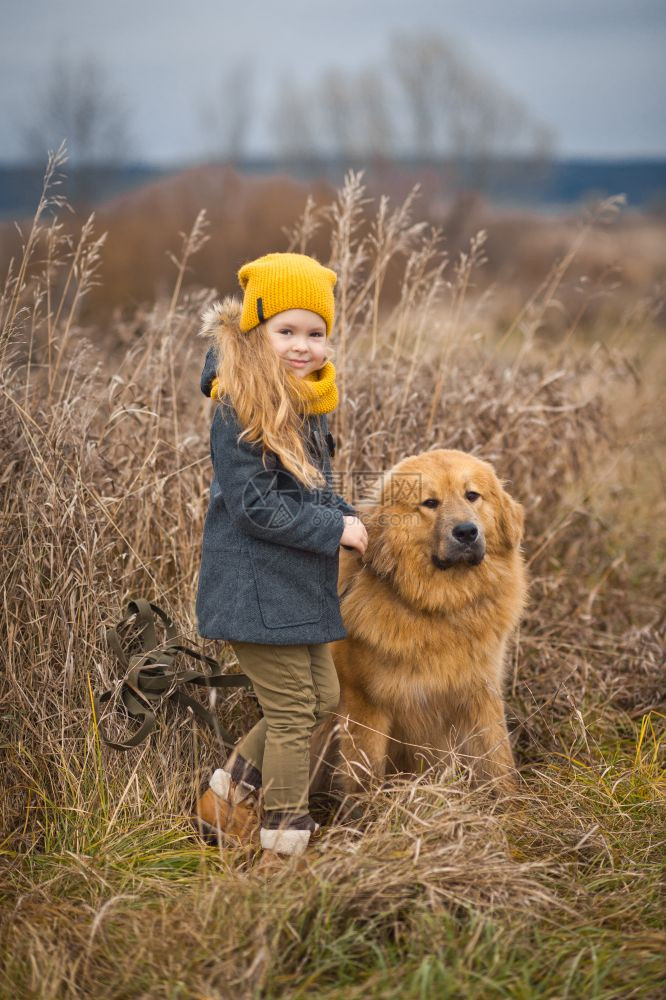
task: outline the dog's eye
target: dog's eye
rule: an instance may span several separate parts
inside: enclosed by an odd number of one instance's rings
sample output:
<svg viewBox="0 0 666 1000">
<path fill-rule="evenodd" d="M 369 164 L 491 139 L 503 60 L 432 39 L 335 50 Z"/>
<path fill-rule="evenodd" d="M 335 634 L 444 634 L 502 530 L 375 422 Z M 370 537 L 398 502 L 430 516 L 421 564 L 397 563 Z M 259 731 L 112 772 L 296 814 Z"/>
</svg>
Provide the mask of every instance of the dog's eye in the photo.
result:
<svg viewBox="0 0 666 1000">
<path fill-rule="evenodd" d="M 466 499 L 473 502 L 480 498 L 480 494 L 475 491 L 467 491 L 465 495 Z"/>
<path fill-rule="evenodd" d="M 429 498 L 422 502 L 422 506 L 426 506 L 432 508 L 439 506 L 439 501 L 435 498 Z"/>
</svg>

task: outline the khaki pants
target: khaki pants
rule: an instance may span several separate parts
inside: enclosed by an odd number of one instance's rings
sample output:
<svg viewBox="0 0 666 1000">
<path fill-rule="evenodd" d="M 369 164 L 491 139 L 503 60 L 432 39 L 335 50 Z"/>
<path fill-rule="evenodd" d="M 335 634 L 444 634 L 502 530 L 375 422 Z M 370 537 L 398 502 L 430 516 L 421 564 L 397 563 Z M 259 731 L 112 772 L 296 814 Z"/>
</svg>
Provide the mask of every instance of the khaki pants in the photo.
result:
<svg viewBox="0 0 666 1000">
<path fill-rule="evenodd" d="M 232 645 L 238 658 L 241 669 L 251 680 L 264 716 L 236 746 L 225 766 L 225 770 L 231 770 L 238 756 L 261 773 L 265 810 L 299 813 L 308 813 L 308 794 L 310 767 L 310 736 L 315 727 L 337 708 L 340 694 L 339 684 L 329 644 L 273 645 L 233 641 Z"/>
</svg>

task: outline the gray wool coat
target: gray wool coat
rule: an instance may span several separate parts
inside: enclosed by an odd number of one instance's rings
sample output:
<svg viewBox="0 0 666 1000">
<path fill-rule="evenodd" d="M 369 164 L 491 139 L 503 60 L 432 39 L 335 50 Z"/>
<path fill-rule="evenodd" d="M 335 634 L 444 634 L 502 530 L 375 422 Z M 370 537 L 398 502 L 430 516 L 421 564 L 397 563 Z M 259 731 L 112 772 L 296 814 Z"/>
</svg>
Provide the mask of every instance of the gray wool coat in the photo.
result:
<svg viewBox="0 0 666 1000">
<path fill-rule="evenodd" d="M 328 486 L 308 491 L 286 470 L 276 455 L 270 451 L 262 461 L 261 446 L 236 439 L 243 429 L 227 396 L 217 402 L 210 432 L 210 449 L 213 473 L 203 535 L 196 603 L 197 629 L 201 637 L 281 645 L 326 643 L 347 637 L 341 617 L 337 591 L 340 539 L 344 529 L 343 514 L 358 514 L 354 507 L 333 491 L 330 459 L 335 447 L 325 414 L 307 416 L 306 446 L 313 461 L 323 472 Z M 215 349 L 209 349 L 201 380 L 202 391 L 208 396 L 215 371 Z"/>
</svg>

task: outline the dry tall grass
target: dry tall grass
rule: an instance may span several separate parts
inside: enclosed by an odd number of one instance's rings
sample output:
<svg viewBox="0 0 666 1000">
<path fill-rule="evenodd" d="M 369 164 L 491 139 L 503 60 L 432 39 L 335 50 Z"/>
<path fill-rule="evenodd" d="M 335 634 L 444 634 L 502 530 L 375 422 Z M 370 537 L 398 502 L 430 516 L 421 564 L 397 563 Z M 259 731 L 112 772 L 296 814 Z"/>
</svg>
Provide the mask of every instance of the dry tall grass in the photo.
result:
<svg viewBox="0 0 666 1000">
<path fill-rule="evenodd" d="M 414 221 L 414 198 L 395 208 L 380 201 L 370 236 L 358 235 L 363 186 L 354 175 L 323 212 L 310 203 L 282 249 L 308 250 L 313 232 L 330 232 L 330 263 L 339 273 L 336 337 L 342 405 L 336 416 L 337 469 L 346 490 L 353 474 L 382 470 L 406 453 L 436 446 L 466 449 L 492 461 L 525 507 L 532 602 L 511 653 L 510 726 L 524 781 L 520 796 L 498 806 L 467 785 L 464 774 L 428 772 L 367 793 L 364 819 L 356 828 L 331 825 L 316 852 L 314 877 L 263 884 L 239 854 L 205 847 L 193 838 L 185 815 L 194 789 L 220 757 L 210 733 L 166 706 L 160 731 L 143 747 L 122 755 L 99 744 L 90 697 L 118 675 L 102 641 L 102 623 L 118 617 L 128 595 L 147 595 L 169 610 L 196 645 L 193 610 L 202 526 L 210 477 L 208 448 L 209 406 L 197 389 L 203 346 L 196 336 L 200 312 L 216 295 L 212 289 L 183 290 L 183 275 L 208 232 L 202 215 L 176 255 L 173 292 L 123 326 L 100 331 L 79 325 L 81 299 L 102 276 L 103 242 L 88 219 L 74 243 L 64 234 L 55 180 L 63 161 L 57 153 L 48 166 L 44 197 L 1 299 L 2 581 L 5 611 L 2 648 L 2 997 L 100 997 L 654 997 L 661 994 L 665 937 L 659 894 L 664 861 L 663 704 L 663 438 L 656 407 L 665 354 L 654 330 L 659 298 L 634 303 L 581 340 L 571 312 L 560 338 L 544 341 L 542 327 L 589 236 L 612 222 L 619 206 L 611 199 L 582 223 L 574 244 L 497 334 L 502 289 L 475 296 L 474 275 L 483 262 L 486 233 L 480 232 L 465 255 L 448 261 L 440 234 Z M 239 735 L 257 715 L 252 697 L 236 692 L 216 706 L 222 721 Z M 402 299 L 392 310 L 382 310 L 382 286 L 388 267 L 402 269 Z M 228 646 L 207 642 L 205 649 L 232 665 Z M 109 361 L 109 342 L 125 345 L 117 363 Z"/>
</svg>

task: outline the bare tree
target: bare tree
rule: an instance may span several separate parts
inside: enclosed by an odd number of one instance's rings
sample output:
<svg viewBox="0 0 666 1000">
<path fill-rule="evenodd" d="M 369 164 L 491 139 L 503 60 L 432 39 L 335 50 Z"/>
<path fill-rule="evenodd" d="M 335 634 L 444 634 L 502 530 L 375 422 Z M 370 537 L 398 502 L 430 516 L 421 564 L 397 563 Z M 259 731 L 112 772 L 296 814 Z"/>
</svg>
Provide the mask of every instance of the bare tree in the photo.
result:
<svg viewBox="0 0 666 1000">
<path fill-rule="evenodd" d="M 336 153 L 352 157 L 369 157 L 390 155 L 395 138 L 386 79 L 382 72 L 374 67 L 366 67 L 355 73 L 344 73 L 338 69 L 330 69 L 319 80 L 315 90 L 313 104 Z"/>
<path fill-rule="evenodd" d="M 391 39 L 389 65 L 393 66 L 397 85 L 405 108 L 409 132 L 408 147 L 414 154 L 424 156 L 444 156 L 457 163 L 472 158 L 479 162 L 501 153 L 519 152 L 543 154 L 552 140 L 543 124 L 534 119 L 524 104 L 476 67 L 461 52 L 459 44 L 443 36 L 399 34 Z"/>
<path fill-rule="evenodd" d="M 457 43 L 442 35 L 414 35 L 400 33 L 391 38 L 389 64 L 393 67 L 399 107 L 407 129 L 407 150 L 415 155 L 445 161 L 440 171 L 444 192 L 454 199 L 446 221 L 447 233 L 453 238 L 462 231 L 480 192 L 487 190 L 500 175 L 520 171 L 520 184 L 538 183 L 552 156 L 554 137 L 544 124 L 534 119 L 525 105 L 472 63 Z M 527 159 L 527 165 L 506 160 L 512 155 Z"/>
<path fill-rule="evenodd" d="M 359 157 L 388 157 L 398 155 L 446 159 L 445 178 L 449 190 L 480 190 L 489 184 L 501 155 L 521 153 L 539 165 L 551 155 L 554 142 L 553 134 L 529 112 L 527 106 L 472 63 L 456 42 L 442 35 L 415 35 L 402 32 L 390 39 L 388 56 L 380 67 L 368 66 L 352 73 L 335 67 L 324 71 L 310 87 L 297 86 L 289 78 L 275 88 L 275 108 L 270 120 L 279 154 L 293 158 L 320 159 L 328 156 Z"/>
<path fill-rule="evenodd" d="M 335 155 L 350 156 L 357 155 L 359 151 L 359 137 L 356 122 L 357 110 L 349 80 L 339 68 L 330 68 L 322 73 L 313 91 L 310 105 L 314 110 L 323 130 L 327 151 Z"/>
<path fill-rule="evenodd" d="M 286 159 L 317 160 L 321 153 L 323 143 L 317 133 L 316 109 L 312 107 L 312 96 L 305 88 L 296 86 L 290 78 L 282 77 L 275 87 L 269 121 L 277 153 Z"/>
<path fill-rule="evenodd" d="M 383 74 L 373 67 L 366 67 L 355 73 L 344 72 L 338 68 L 331 68 L 323 72 L 311 87 L 297 89 L 289 82 L 277 89 L 275 112 L 272 119 L 276 143 L 282 155 L 305 156 L 311 159 L 326 156 L 357 157 L 390 155 L 395 140 L 388 90 Z"/>
<path fill-rule="evenodd" d="M 397 124 L 394 117 L 391 98 L 385 72 L 370 66 L 359 73 L 356 82 L 356 89 L 359 113 L 359 129 L 364 138 L 365 152 L 371 156 L 388 157 L 395 149 L 397 141 Z"/>
<path fill-rule="evenodd" d="M 91 56 L 86 56 L 77 61 L 72 61 L 61 55 L 56 55 L 42 80 L 38 82 L 33 97 L 32 110 L 26 115 L 22 128 L 23 145 L 27 155 L 33 161 L 42 163 L 49 149 L 55 149 L 66 138 L 70 162 L 77 168 L 97 164 L 118 164 L 127 160 L 131 149 L 129 134 L 129 115 L 123 99 L 116 91 L 108 75 L 99 61 Z"/>
<path fill-rule="evenodd" d="M 222 72 L 217 90 L 213 98 L 207 97 L 203 103 L 200 116 L 206 139 L 206 147 L 210 155 L 231 163 L 240 161 L 247 152 L 247 139 L 252 124 L 255 90 L 255 77 L 245 58 L 237 58 L 229 63 Z"/>
</svg>

